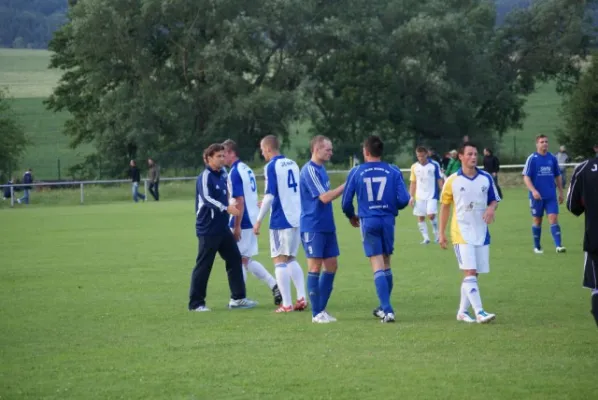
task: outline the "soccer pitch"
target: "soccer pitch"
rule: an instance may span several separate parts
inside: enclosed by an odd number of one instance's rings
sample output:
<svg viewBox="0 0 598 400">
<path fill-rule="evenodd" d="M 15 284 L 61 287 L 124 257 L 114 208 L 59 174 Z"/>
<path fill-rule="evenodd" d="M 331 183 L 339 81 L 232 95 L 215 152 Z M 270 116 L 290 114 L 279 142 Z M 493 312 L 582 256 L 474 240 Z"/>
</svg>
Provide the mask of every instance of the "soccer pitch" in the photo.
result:
<svg viewBox="0 0 598 400">
<path fill-rule="evenodd" d="M 250 275 L 247 280 L 248 296 L 261 303 L 255 310 L 227 310 L 228 286 L 223 263 L 218 257 L 209 282 L 207 304 L 213 312 L 195 314 L 187 311 L 189 280 L 196 254 L 193 200 L 77 206 L 0 209 L 0 251 L 2 262 L 0 273 L 0 399 L 427 399 L 502 398 L 573 399 L 592 398 L 598 387 L 596 376 L 598 333 L 590 312 L 589 291 L 581 288 L 583 222 L 561 209 L 561 223 L 566 254 L 555 254 L 546 220 L 542 240 L 546 254 L 536 255 L 532 252 L 531 221 L 524 189 L 508 189 L 492 226 L 491 273 L 479 280 L 484 309 L 497 314 L 497 320 L 488 325 L 469 325 L 455 321 L 461 277 L 453 252 L 434 245 L 423 246 L 410 208 L 397 219 L 393 266 L 395 285 L 392 297 L 398 320 L 396 324 L 382 324 L 370 314 L 377 302 L 371 271 L 362 250 L 359 231 L 351 227 L 335 201 L 336 220 L 340 247 L 339 271 L 328 309 L 339 321 L 331 324 L 311 324 L 311 312 L 275 314 L 269 289 Z M 260 255 L 255 257 L 271 271 L 266 230 L 260 237 Z M 299 261 L 306 270 L 305 256 L 301 248 Z"/>
</svg>

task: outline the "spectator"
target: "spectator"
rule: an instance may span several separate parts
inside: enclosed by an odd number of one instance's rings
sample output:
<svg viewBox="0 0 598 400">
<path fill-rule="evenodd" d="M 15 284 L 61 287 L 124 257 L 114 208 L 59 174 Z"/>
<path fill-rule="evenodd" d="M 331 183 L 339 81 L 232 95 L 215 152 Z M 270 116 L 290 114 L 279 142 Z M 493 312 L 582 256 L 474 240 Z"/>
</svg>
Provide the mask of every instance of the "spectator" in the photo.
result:
<svg viewBox="0 0 598 400">
<path fill-rule="evenodd" d="M 452 158 L 450 152 L 446 152 L 441 162 L 441 165 L 443 173 L 445 172 Z"/>
<path fill-rule="evenodd" d="M 15 177 L 11 177 L 6 184 L 10 186 L 5 187 L 3 193 L 3 200 L 9 199 L 11 196 L 11 188 L 15 181 Z M 13 188 L 14 191 L 16 191 L 16 188 Z"/>
<path fill-rule="evenodd" d="M 502 191 L 498 183 L 498 173 L 500 168 L 500 164 L 499 159 L 495 156 L 490 148 L 484 148 L 484 155 L 483 164 L 484 170 L 492 176 L 500 198 L 503 199 Z"/>
<path fill-rule="evenodd" d="M 140 172 L 136 165 L 136 163 L 134 160 L 130 160 L 130 166 L 129 175 L 132 181 L 132 193 L 134 202 L 137 202 L 140 197 L 144 202 L 146 199 L 145 195 L 139 193 L 138 189 L 140 181 Z"/>
<path fill-rule="evenodd" d="M 461 167 L 461 161 L 458 159 L 457 154 L 458 154 L 456 150 L 451 150 L 450 152 L 450 156 L 451 158 L 449 162 L 445 171 L 445 176 L 448 177 L 459 170 Z"/>
<path fill-rule="evenodd" d="M 30 192 L 32 188 L 31 186 L 24 186 L 23 188 L 24 196 L 16 200 L 20 205 L 23 201 L 25 204 L 29 204 L 30 198 Z M 32 171 L 30 167 L 24 174 L 22 183 L 25 184 L 29 184 L 33 183 L 33 180 Z"/>
<path fill-rule="evenodd" d="M 441 160 L 434 148 L 430 148 L 428 152 L 428 157 L 433 160 L 437 162 L 440 166 L 441 162 Z"/>
<path fill-rule="evenodd" d="M 149 191 L 156 201 L 159 201 L 159 185 L 160 171 L 159 167 L 152 158 L 148 158 L 149 176 Z"/>
<path fill-rule="evenodd" d="M 565 171 L 566 173 L 566 168 L 564 164 L 570 162 L 570 158 L 566 150 L 564 145 L 561 145 L 559 150 L 556 154 L 557 161 L 559 165 L 559 168 L 561 172 L 563 188 L 564 187 L 566 186 L 566 178 Z"/>
</svg>

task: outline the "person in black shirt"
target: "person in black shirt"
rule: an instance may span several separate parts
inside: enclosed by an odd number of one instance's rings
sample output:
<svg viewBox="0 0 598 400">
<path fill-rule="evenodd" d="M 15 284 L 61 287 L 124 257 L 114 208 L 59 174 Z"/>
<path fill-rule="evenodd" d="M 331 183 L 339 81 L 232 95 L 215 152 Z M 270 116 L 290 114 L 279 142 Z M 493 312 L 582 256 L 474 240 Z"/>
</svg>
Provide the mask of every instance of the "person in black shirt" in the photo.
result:
<svg viewBox="0 0 598 400">
<path fill-rule="evenodd" d="M 140 197 L 145 202 L 146 198 L 144 194 L 139 193 L 138 189 L 140 181 L 140 172 L 134 160 L 130 160 L 130 166 L 129 175 L 132 181 L 132 191 L 133 199 L 136 203 Z"/>
<path fill-rule="evenodd" d="M 571 182 L 568 190 L 566 203 L 567 209 L 575 215 L 579 216 L 585 212 L 585 230 L 583 244 L 583 249 L 585 252 L 585 262 L 584 269 L 583 286 L 592 290 L 591 302 L 592 306 L 591 312 L 598 326 L 598 155 L 594 158 L 583 162 L 576 167 L 571 178 Z"/>
<path fill-rule="evenodd" d="M 500 169 L 500 164 L 498 158 L 495 156 L 490 148 L 484 148 L 483 152 L 484 156 L 483 162 L 484 170 L 490 174 L 493 178 L 495 184 L 499 193 L 500 198 L 504 198 L 503 197 L 502 191 L 498 183 L 498 173 Z"/>
</svg>

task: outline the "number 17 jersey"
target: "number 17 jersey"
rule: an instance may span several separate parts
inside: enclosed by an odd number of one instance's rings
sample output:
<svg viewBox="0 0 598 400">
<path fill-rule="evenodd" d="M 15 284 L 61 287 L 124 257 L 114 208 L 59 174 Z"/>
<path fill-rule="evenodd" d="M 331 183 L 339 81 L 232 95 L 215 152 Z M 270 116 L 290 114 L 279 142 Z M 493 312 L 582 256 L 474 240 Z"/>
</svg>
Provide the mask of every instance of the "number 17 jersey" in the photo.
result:
<svg viewBox="0 0 598 400">
<path fill-rule="evenodd" d="M 268 164 L 264 167 L 265 185 L 265 193 L 273 196 L 273 200 L 270 219 L 270 229 L 277 230 L 293 228 L 298 228 L 300 223 L 301 206 L 299 186 L 299 181 L 300 171 L 298 166 L 295 161 L 287 158 L 283 155 L 279 155 L 272 158 Z"/>
</svg>

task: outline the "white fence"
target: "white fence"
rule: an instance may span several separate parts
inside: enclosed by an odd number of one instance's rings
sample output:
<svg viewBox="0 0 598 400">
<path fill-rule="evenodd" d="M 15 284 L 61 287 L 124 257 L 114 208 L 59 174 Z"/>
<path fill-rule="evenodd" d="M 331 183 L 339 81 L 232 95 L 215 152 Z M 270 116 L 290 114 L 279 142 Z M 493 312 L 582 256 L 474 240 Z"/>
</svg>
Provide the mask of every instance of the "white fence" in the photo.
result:
<svg viewBox="0 0 598 400">
<path fill-rule="evenodd" d="M 14 207 L 15 197 L 15 192 L 14 188 L 23 187 L 36 187 L 59 186 L 63 186 L 74 187 L 79 186 L 80 190 L 80 203 L 84 205 L 85 194 L 84 189 L 85 185 L 119 184 L 131 183 L 130 179 L 121 179 L 119 180 L 105 180 L 83 181 L 48 182 L 42 182 L 27 184 L 0 185 L 0 191 L 4 192 L 4 188 L 9 187 L 11 192 L 10 201 L 11 207 Z M 501 172 L 507 172 L 504 170 L 513 170 L 510 172 L 515 172 L 522 171 L 525 165 L 523 164 L 518 164 L 514 165 L 508 165 L 500 166 Z M 184 177 L 160 178 L 160 182 L 185 181 L 193 181 L 197 179 L 195 175 L 194 177 Z M 349 170 L 329 170 L 327 174 L 348 174 Z M 144 195 L 148 196 L 148 188 L 149 184 L 147 179 L 144 179 Z M 569 163 L 563 165 L 566 167 L 575 167 L 579 163 Z M 409 172 L 411 168 L 401 168 L 402 173 Z M 263 174 L 256 174 L 255 177 L 263 177 Z"/>
</svg>

